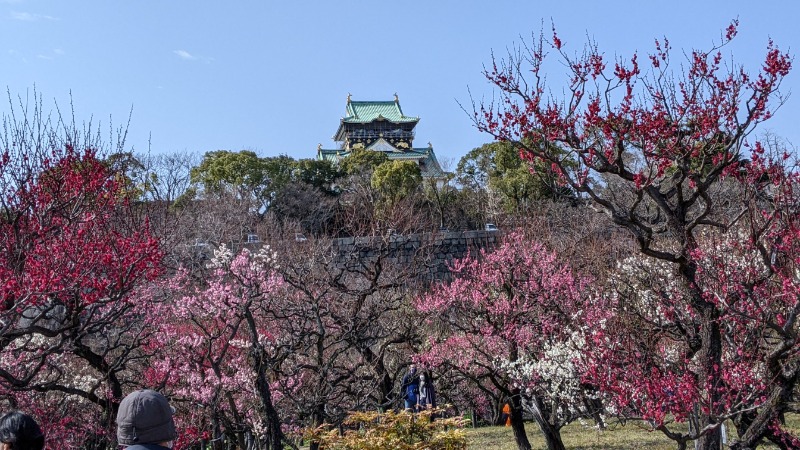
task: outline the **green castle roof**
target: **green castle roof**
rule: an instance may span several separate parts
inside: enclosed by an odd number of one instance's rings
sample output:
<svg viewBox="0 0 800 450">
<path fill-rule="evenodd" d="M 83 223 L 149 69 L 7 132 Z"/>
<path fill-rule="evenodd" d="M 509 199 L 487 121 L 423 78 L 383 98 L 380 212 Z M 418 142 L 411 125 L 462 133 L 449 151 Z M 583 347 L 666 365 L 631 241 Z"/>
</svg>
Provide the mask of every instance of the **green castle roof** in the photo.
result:
<svg viewBox="0 0 800 450">
<path fill-rule="evenodd" d="M 395 123 L 409 123 L 418 122 L 420 118 L 410 117 L 404 115 L 398 101 L 348 101 L 346 109 L 347 116 L 341 120 L 345 123 L 368 123 L 377 120 L 386 120 Z"/>
<path fill-rule="evenodd" d="M 423 177 L 442 178 L 445 174 L 439 164 L 432 147 L 426 148 L 414 148 L 399 152 L 384 152 L 390 161 L 397 160 L 408 160 L 420 162 L 420 167 Z M 318 148 L 317 153 L 317 159 L 322 160 L 327 160 L 336 163 L 341 159 L 347 157 L 351 152 L 345 149 L 326 149 Z"/>
</svg>

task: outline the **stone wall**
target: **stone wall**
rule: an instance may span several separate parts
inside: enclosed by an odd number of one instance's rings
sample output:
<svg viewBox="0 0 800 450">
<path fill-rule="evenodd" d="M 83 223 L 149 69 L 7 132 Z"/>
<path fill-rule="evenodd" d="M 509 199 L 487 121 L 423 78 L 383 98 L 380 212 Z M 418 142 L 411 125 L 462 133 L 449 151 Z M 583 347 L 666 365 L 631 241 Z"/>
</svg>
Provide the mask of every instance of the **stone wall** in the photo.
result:
<svg viewBox="0 0 800 450">
<path fill-rule="evenodd" d="M 348 238 L 336 239 L 332 241 L 332 250 L 335 265 L 343 269 L 353 269 L 364 264 L 374 263 L 382 258 L 390 262 L 415 271 L 418 276 L 426 280 L 449 279 L 448 263 L 454 259 L 464 257 L 470 252 L 477 252 L 483 248 L 493 248 L 498 242 L 499 232 L 475 231 L 458 232 L 423 233 L 419 234 Z"/>
</svg>

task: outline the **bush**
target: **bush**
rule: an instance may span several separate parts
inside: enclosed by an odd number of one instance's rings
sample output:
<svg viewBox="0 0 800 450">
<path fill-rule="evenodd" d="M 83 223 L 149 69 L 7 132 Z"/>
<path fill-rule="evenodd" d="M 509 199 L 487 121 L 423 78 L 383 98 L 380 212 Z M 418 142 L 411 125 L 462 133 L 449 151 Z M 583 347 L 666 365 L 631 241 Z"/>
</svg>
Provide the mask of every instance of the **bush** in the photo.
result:
<svg viewBox="0 0 800 450">
<path fill-rule="evenodd" d="M 464 420 L 460 418 L 452 418 L 431 420 L 432 416 L 440 416 L 443 410 L 433 409 L 414 414 L 407 411 L 396 413 L 390 411 L 385 413 L 371 412 L 356 412 L 349 415 L 343 424 L 347 429 L 343 434 L 326 423 L 319 427 L 306 430 L 305 438 L 313 442 L 318 442 L 323 450 L 382 450 L 386 449 L 407 450 L 465 450 L 467 445 L 463 430 Z"/>
</svg>

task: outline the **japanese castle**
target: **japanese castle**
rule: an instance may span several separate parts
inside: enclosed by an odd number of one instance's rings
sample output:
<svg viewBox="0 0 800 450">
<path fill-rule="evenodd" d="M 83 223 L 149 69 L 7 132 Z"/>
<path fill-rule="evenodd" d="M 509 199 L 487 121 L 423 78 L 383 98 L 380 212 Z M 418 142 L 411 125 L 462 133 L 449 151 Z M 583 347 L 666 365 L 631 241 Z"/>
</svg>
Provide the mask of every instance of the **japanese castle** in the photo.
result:
<svg viewBox="0 0 800 450">
<path fill-rule="evenodd" d="M 342 118 L 333 140 L 339 144 L 337 149 L 324 149 L 319 145 L 317 151 L 317 159 L 336 162 L 348 156 L 353 150 L 361 148 L 372 151 L 384 152 L 390 160 L 399 160 L 414 161 L 419 165 L 423 178 L 442 178 L 444 174 L 436 158 L 431 143 L 425 148 L 413 148 L 414 129 L 420 119 L 404 115 L 399 103 L 399 97 L 395 94 L 394 101 L 352 101 L 349 94 L 347 98 L 346 116 Z"/>
</svg>

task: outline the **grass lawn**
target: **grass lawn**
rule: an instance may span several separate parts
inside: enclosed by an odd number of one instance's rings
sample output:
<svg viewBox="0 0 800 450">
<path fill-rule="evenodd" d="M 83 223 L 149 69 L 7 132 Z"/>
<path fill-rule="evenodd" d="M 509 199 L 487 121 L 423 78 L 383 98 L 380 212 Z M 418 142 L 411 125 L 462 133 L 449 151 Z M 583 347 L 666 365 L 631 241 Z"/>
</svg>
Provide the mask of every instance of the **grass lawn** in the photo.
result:
<svg viewBox="0 0 800 450">
<path fill-rule="evenodd" d="M 571 450 L 633 450 L 637 449 L 656 450 L 673 450 L 677 448 L 676 444 L 664 436 L 661 432 L 652 431 L 632 421 L 625 425 L 611 424 L 606 430 L 600 431 L 594 428 L 575 423 L 569 425 L 560 430 L 566 449 Z M 511 427 L 502 426 L 487 426 L 476 428 L 465 428 L 469 450 L 517 450 Z M 534 450 L 546 449 L 545 442 L 537 425 L 532 422 L 526 422 L 526 428 L 527 434 Z M 797 434 L 800 429 L 800 415 L 787 415 L 787 426 Z M 735 431 L 731 424 L 727 429 L 730 442 L 735 435 Z M 778 448 L 772 445 L 761 445 L 763 449 Z M 695 447 L 690 443 L 688 447 L 691 450 Z"/>
<path fill-rule="evenodd" d="M 619 450 L 626 449 L 673 450 L 677 448 L 676 444 L 667 438 L 660 432 L 648 430 L 631 422 L 626 425 L 612 425 L 604 431 L 574 423 L 567 426 L 561 430 L 562 438 L 567 449 L 596 449 Z M 513 433 L 510 427 L 497 426 L 493 427 L 467 428 L 468 450 L 516 450 Z M 526 430 L 533 449 L 546 449 L 545 443 L 538 426 L 534 423 L 526 423 Z M 800 418 L 789 416 L 786 421 L 793 430 L 798 430 L 800 426 Z M 735 436 L 735 432 L 730 425 L 727 430 L 730 437 Z M 778 448 L 771 445 L 765 445 L 758 448 Z M 690 444 L 689 449 L 695 448 Z"/>
<path fill-rule="evenodd" d="M 676 448 L 675 444 L 659 432 L 651 432 L 630 423 L 625 426 L 614 425 L 603 431 L 577 424 L 571 424 L 561 430 L 561 435 L 567 449 L 634 449 L 671 450 Z M 468 449 L 473 450 L 516 450 L 516 446 L 511 428 L 502 426 L 467 429 Z M 534 449 L 547 449 L 539 428 L 535 423 L 526 423 L 526 429 L 528 437 Z"/>
</svg>

